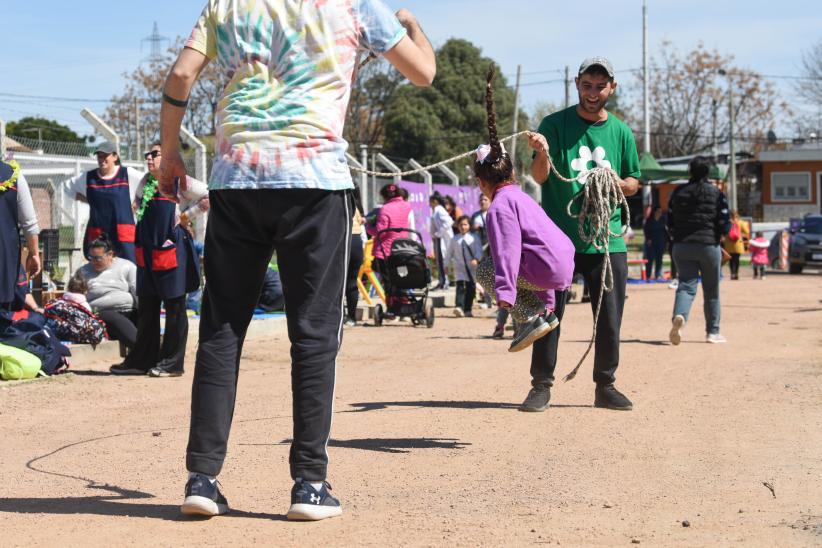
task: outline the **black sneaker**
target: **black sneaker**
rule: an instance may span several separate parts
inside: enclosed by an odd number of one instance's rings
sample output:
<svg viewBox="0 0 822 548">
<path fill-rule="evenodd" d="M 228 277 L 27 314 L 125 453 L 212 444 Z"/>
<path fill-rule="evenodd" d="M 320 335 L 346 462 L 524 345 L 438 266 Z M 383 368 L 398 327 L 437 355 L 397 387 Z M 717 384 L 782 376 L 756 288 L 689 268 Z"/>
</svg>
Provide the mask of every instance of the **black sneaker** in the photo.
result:
<svg viewBox="0 0 822 548">
<path fill-rule="evenodd" d="M 340 501 L 331 495 L 329 491 L 332 487 L 327 482 L 323 482 L 322 486 L 318 492 L 308 481 L 297 478 L 291 493 L 291 505 L 287 514 L 288 520 L 309 521 L 316 521 L 342 515 Z"/>
<path fill-rule="evenodd" d="M 550 312 L 547 317 L 536 316 L 519 326 L 514 338 L 509 348 L 509 352 L 518 352 L 530 346 L 537 340 L 551 332 L 559 325 L 559 321 L 553 312 Z"/>
<path fill-rule="evenodd" d="M 625 411 L 632 410 L 633 406 L 632 402 L 624 395 L 615 388 L 613 384 L 602 386 L 597 386 L 595 393 L 595 398 L 594 407 L 615 410 L 621 410 Z"/>
<path fill-rule="evenodd" d="M 519 408 L 520 411 L 527 412 L 541 412 L 547 410 L 550 404 L 550 387 L 544 386 L 535 386 L 530 390 L 528 395 Z"/>
<path fill-rule="evenodd" d="M 492 338 L 497 339 L 502 339 L 504 336 L 504 327 L 505 326 L 497 324 L 495 328 L 492 335 Z"/>
<path fill-rule="evenodd" d="M 119 375 L 123 376 L 130 375 L 136 376 L 143 375 L 147 375 L 147 369 L 141 368 L 134 366 L 129 365 L 123 361 L 123 363 L 110 366 L 110 373 L 114 375 Z"/>
<path fill-rule="evenodd" d="M 212 483 L 208 477 L 200 474 L 196 474 L 189 479 L 185 488 L 185 499 L 181 507 L 182 513 L 188 515 L 205 516 L 210 517 L 227 513 L 229 509 L 227 501 L 220 491 L 217 482 Z"/>
</svg>

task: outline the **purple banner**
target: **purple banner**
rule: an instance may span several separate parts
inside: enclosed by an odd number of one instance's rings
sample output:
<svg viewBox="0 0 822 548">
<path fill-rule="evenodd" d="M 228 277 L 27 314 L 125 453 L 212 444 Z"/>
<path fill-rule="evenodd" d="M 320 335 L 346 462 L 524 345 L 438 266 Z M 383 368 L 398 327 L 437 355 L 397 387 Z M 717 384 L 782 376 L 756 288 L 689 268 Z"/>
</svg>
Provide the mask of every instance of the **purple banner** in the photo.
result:
<svg viewBox="0 0 822 548">
<path fill-rule="evenodd" d="M 415 222 L 415 229 L 423 235 L 423 241 L 428 255 L 432 257 L 434 253 L 429 228 L 432 211 L 429 204 L 429 196 L 427 184 L 422 183 L 401 181 L 400 186 L 408 191 L 409 195 L 408 201 L 412 208 Z M 475 212 L 479 210 L 479 201 L 480 191 L 477 187 L 469 186 L 457 186 L 441 184 L 434 184 L 433 190 L 444 196 L 451 196 L 465 215 L 471 216 Z"/>
</svg>

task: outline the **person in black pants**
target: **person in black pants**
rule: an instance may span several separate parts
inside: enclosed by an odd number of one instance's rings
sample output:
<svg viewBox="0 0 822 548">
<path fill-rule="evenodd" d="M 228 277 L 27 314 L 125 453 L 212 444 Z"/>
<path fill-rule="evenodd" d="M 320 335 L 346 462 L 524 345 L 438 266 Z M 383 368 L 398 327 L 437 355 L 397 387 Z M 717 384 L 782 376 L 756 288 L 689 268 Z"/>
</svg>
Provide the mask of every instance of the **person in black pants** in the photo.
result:
<svg viewBox="0 0 822 548">
<path fill-rule="evenodd" d="M 361 202 L 359 196 L 359 189 L 354 189 L 354 201 L 355 207 L 352 222 L 352 235 L 349 253 L 349 263 L 346 281 L 345 297 L 346 305 L 346 318 L 345 325 L 349 327 L 356 326 L 356 313 L 359 297 L 359 288 L 357 282 L 357 276 L 364 260 L 364 253 L 362 236 L 364 225 Z"/>
<path fill-rule="evenodd" d="M 276 251 L 283 288 L 292 361 L 293 437 L 289 460 L 293 482 L 288 520 L 319 520 L 342 515 L 342 508 L 326 481 L 337 354 L 342 340 L 343 302 L 351 240 L 353 182 L 345 159 L 344 118 L 360 45 L 377 55 L 381 54 L 415 85 L 432 85 L 436 70 L 435 52 L 412 13 L 404 8 L 395 13 L 381 0 L 354 2 L 302 2 L 287 14 L 275 14 L 265 3 L 235 0 L 229 10 L 218 9 L 213 2 L 207 5 L 165 83 L 161 113 L 164 158 L 160 183 L 164 196 L 174 196 L 174 179 L 185 185 L 186 168 L 180 153 L 180 130 L 192 88 L 210 61 L 216 60 L 222 72 L 238 75 L 226 85 L 217 114 L 217 154 L 209 181 L 211 210 L 205 243 L 205 287 L 192 394 L 191 424 L 186 460 L 189 475 L 181 511 L 188 515 L 215 516 L 230 510 L 215 480 L 223 465 L 234 409 L 243 342 L 271 255 Z M 263 33 L 247 33 L 250 19 Z"/>
</svg>

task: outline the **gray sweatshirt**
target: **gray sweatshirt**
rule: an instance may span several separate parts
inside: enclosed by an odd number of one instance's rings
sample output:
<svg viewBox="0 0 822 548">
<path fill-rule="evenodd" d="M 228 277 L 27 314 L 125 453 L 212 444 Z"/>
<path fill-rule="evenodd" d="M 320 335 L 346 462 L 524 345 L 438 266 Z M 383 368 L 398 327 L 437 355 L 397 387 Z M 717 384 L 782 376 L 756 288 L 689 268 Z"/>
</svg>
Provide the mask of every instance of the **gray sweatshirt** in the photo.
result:
<svg viewBox="0 0 822 548">
<path fill-rule="evenodd" d="M 91 264 L 87 264 L 80 269 L 87 280 L 88 286 L 87 299 L 92 308 L 97 311 L 109 310 L 124 311 L 130 311 L 136 309 L 136 287 L 137 267 L 128 260 L 115 258 L 111 266 L 107 269 L 99 273 L 94 270 Z"/>
</svg>

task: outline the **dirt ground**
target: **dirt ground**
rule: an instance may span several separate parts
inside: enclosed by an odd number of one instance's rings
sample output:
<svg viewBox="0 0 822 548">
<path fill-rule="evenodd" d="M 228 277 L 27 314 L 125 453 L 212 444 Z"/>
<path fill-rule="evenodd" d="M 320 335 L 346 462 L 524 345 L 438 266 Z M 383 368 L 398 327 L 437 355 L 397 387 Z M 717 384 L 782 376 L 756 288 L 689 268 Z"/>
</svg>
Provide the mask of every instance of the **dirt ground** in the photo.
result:
<svg viewBox="0 0 822 548">
<path fill-rule="evenodd" d="M 529 353 L 507 354 L 508 342 L 489 339 L 494 324 L 490 318 L 455 319 L 442 310 L 433 330 L 403 324 L 347 329 L 339 363 L 329 478 L 344 507 L 344 517 L 313 524 L 285 522 L 290 484 L 287 461 L 291 425 L 288 344 L 283 330 L 247 343 L 228 459 L 220 479 L 233 513 L 206 521 L 185 519 L 178 511 L 185 480 L 184 462 L 191 374 L 179 379 L 117 378 L 107 375 L 108 363 L 74 364 L 74 375 L 0 388 L 0 545 L 446 545 L 726 545 L 799 546 L 822 545 L 822 275 L 771 275 L 764 281 L 722 282 L 722 331 L 730 341 L 725 345 L 706 345 L 700 297 L 679 348 L 666 343 L 674 292 L 663 285 L 629 286 L 618 384 L 635 402 L 634 412 L 594 410 L 590 362 L 573 382 L 556 384 L 549 412 L 528 415 L 515 410 L 529 389 Z M 570 371 L 590 337 L 591 315 L 588 305 L 570 304 L 563 326 L 559 373 Z"/>
</svg>

